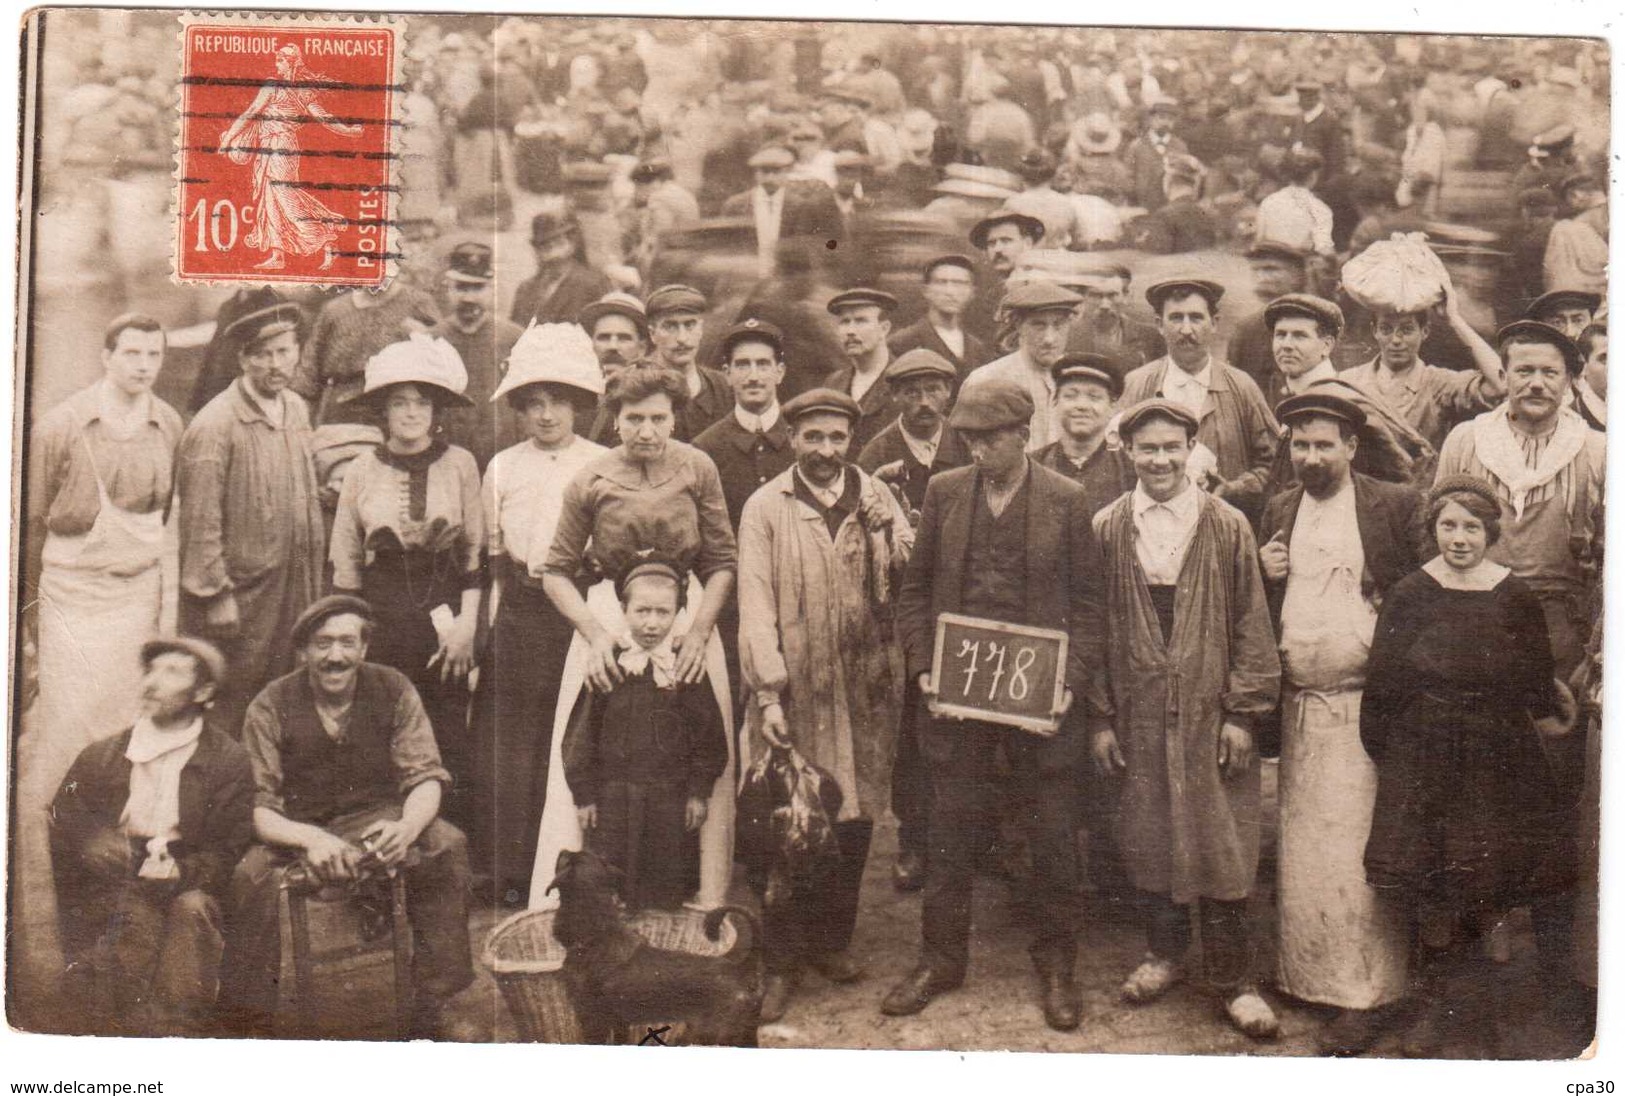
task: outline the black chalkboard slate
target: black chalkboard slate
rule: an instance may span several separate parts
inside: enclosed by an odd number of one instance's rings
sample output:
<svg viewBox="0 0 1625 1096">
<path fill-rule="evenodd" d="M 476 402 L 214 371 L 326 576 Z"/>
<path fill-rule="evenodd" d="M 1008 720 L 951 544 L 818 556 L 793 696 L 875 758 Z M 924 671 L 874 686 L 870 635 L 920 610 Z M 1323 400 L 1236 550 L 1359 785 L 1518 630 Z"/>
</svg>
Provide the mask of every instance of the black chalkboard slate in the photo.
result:
<svg viewBox="0 0 1625 1096">
<path fill-rule="evenodd" d="M 928 705 L 933 714 L 1005 724 L 1047 736 L 1057 732 L 1060 720 L 1052 713 L 1061 706 L 1064 694 L 1068 636 L 1062 631 L 1025 626 L 951 613 L 938 614 L 931 678 L 938 694 Z"/>
</svg>

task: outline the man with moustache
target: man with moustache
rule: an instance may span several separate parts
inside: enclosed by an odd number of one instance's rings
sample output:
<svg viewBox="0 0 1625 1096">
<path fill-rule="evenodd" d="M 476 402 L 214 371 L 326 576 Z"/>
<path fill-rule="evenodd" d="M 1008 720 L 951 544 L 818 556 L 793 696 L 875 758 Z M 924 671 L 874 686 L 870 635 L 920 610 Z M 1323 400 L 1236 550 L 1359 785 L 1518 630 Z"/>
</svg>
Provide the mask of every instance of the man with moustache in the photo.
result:
<svg viewBox="0 0 1625 1096">
<path fill-rule="evenodd" d="M 413 1038 L 458 1036 L 442 1024 L 445 1002 L 471 983 L 474 975 L 468 932 L 468 895 L 471 884 L 465 835 L 438 817 L 443 788 L 450 783 L 425 708 L 406 675 L 365 659 L 374 619 L 369 603 L 349 595 L 332 595 L 310 605 L 291 628 L 291 643 L 304 665 L 270 683 L 250 705 L 243 733 L 257 789 L 253 811 L 255 844 L 237 866 L 230 885 L 231 907 L 221 1002 L 241 1034 L 270 1035 L 277 1003 L 280 956 L 278 899 L 288 869 L 296 865 L 323 884 L 366 885 L 394 869 L 407 873 L 407 914 L 415 938 Z"/>
<path fill-rule="evenodd" d="M 305 402 L 289 388 L 300 355 L 298 308 L 290 303 L 279 303 L 239 318 L 225 334 L 235 342 L 242 375 L 200 411 L 182 436 L 177 462 L 180 615 L 182 631 L 207 638 L 219 645 L 236 671 L 218 692 L 210 723 L 236 739 L 246 704 L 268 680 L 287 671 L 293 659 L 285 641 L 293 623 L 319 595 L 324 576 L 325 530 L 312 452 L 312 431 Z"/>
<path fill-rule="evenodd" d="M 839 861 L 766 902 L 763 919 L 765 976 L 761 1020 L 769 1023 L 781 1018 L 806 967 L 839 984 L 857 980 L 865 972 L 847 951 L 858 911 L 860 885 L 875 821 L 882 817 L 890 798 L 891 765 L 903 694 L 903 658 L 892 637 L 892 596 L 912 548 L 913 531 L 892 492 L 846 461 L 860 408 L 850 397 L 830 389 L 813 389 L 786 403 L 783 413 L 791 425 L 795 464 L 752 495 L 741 518 L 739 587 L 740 659 L 750 698 L 744 733 L 745 765 L 772 747 L 790 746 L 831 775 L 843 793 L 840 812 L 832 821 L 840 852 Z M 767 891 L 767 878 L 751 879 L 759 893 Z"/>
<path fill-rule="evenodd" d="M 963 436 L 975 464 L 938 475 L 928 485 L 912 556 L 898 596 L 898 630 L 911 676 L 928 699 L 935 692 L 930 673 L 938 613 L 954 612 L 1008 623 L 1066 631 L 1069 639 L 1058 732 L 1050 738 L 983 721 L 934 718 L 922 731 L 922 749 L 933 777 L 921 950 L 915 970 L 893 986 L 880 1007 L 887 1016 L 916 1015 L 938 996 L 962 984 L 966 975 L 980 814 L 995 779 L 995 757 L 1002 747 L 1026 808 L 1021 813 L 1033 859 L 1033 872 L 1017 884 L 1030 907 L 1035 939 L 1029 949 L 1037 969 L 1044 1020 L 1053 1030 L 1074 1031 L 1081 1021 L 1081 994 L 1075 980 L 1078 776 L 1088 732 L 1082 720 L 1099 718 L 1110 710 L 1103 688 L 1102 564 L 1081 488 L 1032 461 L 1026 453 L 1034 407 L 1025 387 L 995 378 L 963 390 L 949 421 Z"/>
<path fill-rule="evenodd" d="M 1057 429 L 1056 440 L 1032 454 L 1034 461 L 1071 479 L 1085 489 L 1091 517 L 1135 485 L 1132 467 L 1123 448 L 1107 444 L 1107 431 L 1123 389 L 1123 370 L 1119 360 L 1104 354 L 1067 354 L 1052 365 L 1054 419 Z"/>
<path fill-rule="evenodd" d="M 466 368 L 469 382 L 463 394 L 474 403 L 470 408 L 452 408 L 443 419 L 445 439 L 470 451 L 482 472 L 494 454 L 518 440 L 509 417 L 489 413 L 490 396 L 497 388 L 506 359 L 523 330 L 516 324 L 494 314 L 494 273 L 492 248 L 484 243 L 465 242 L 452 249 L 443 278 L 443 298 L 447 317 L 437 330 L 457 351 Z"/>
<path fill-rule="evenodd" d="M 1016 329 L 1017 347 L 1015 351 L 973 371 L 964 383 L 964 391 L 995 380 L 1015 383 L 1027 392 L 1034 408 L 1029 426 L 1029 446 L 1036 451 L 1049 445 L 1056 435 L 1053 421 L 1054 385 L 1051 368 L 1066 352 L 1070 332 L 1081 297 L 1059 286 L 1044 282 L 1029 282 L 1012 287 L 1006 295 L 1003 307 Z"/>
<path fill-rule="evenodd" d="M 157 637 L 141 645 L 141 714 L 131 728 L 92 743 L 76 758 L 51 805 L 51 854 L 70 996 L 84 1029 L 95 1033 L 143 1035 L 199 1034 L 211 1018 L 223 945 L 221 906 L 231 871 L 252 840 L 253 773 L 242 746 L 203 724 L 203 714 L 225 673 L 225 660 L 212 645 L 192 637 Z"/>
<path fill-rule="evenodd" d="M 1216 467 L 1205 471 L 1200 486 L 1251 515 L 1260 509 L 1278 440 L 1278 427 L 1257 385 L 1244 373 L 1213 355 L 1211 348 L 1217 332 L 1219 303 L 1224 287 L 1202 278 L 1176 278 L 1153 284 L 1145 292 L 1169 347 L 1168 355 L 1127 374 L 1122 401 L 1127 408 L 1152 398 L 1166 398 L 1185 407 L 1198 422 L 1196 440 L 1212 454 Z"/>
<path fill-rule="evenodd" d="M 1019 257 L 1039 245 L 1044 236 L 1044 223 L 1037 218 L 1005 208 L 985 217 L 970 229 L 969 238 L 973 246 L 982 253 L 995 278 L 982 286 L 967 308 L 963 323 L 996 353 L 999 348 L 995 340 L 1002 334 L 1000 312 L 1007 290 L 1007 283 Z"/>
<path fill-rule="evenodd" d="M 1121 359 L 1129 369 L 1162 357 L 1167 351 L 1165 342 L 1156 328 L 1139 322 L 1125 315 L 1123 310 L 1132 275 L 1126 266 L 1117 263 L 1088 267 L 1066 277 L 1060 284 L 1083 297 L 1066 346 L 1069 354 L 1102 354 Z"/>
<path fill-rule="evenodd" d="M 958 374 L 951 362 L 931 349 L 919 348 L 906 352 L 887 365 L 883 377 L 899 415 L 863 447 L 856 462 L 861 469 L 900 489 L 910 509 L 916 512 L 923 503 L 927 482 L 936 473 L 970 464 L 969 455 L 957 433 L 945 422 Z"/>
<path fill-rule="evenodd" d="M 588 333 L 606 385 L 622 370 L 644 359 L 648 352 L 648 320 L 643 302 L 630 294 L 615 292 L 608 294 L 584 308 L 575 321 Z M 600 406 L 590 426 L 581 436 L 599 445 L 612 446 L 617 443 L 613 418 L 605 407 Z"/>
<path fill-rule="evenodd" d="M 645 304 L 649 325 L 649 337 L 652 349 L 647 361 L 650 366 L 672 370 L 684 376 L 689 396 L 687 404 L 678 412 L 673 437 L 680 441 L 691 442 L 710 425 L 725 416 L 733 405 L 734 399 L 728 376 L 718 370 L 699 365 L 697 356 L 704 334 L 705 315 L 709 305 L 704 295 L 690 286 L 674 284 L 660 287 L 650 294 Z"/>
<path fill-rule="evenodd" d="M 891 331 L 890 315 L 899 303 L 890 293 L 860 286 L 838 293 L 828 301 L 827 310 L 835 319 L 836 332 L 848 363 L 825 377 L 823 386 L 845 393 L 859 404 L 861 416 L 854 426 L 852 443 L 860 450 L 893 420 L 895 412 L 891 392 L 881 380 L 892 356 L 886 341 Z"/>
<path fill-rule="evenodd" d="M 1372 329 L 1380 351 L 1374 359 L 1341 373 L 1343 380 L 1371 394 L 1422 434 L 1436 451 L 1454 426 L 1496 406 L 1506 393 L 1501 361 L 1494 349 L 1467 323 L 1460 310 L 1458 293 L 1447 275 L 1444 281 L 1444 314 L 1451 331 L 1468 347 L 1477 371 L 1447 369 L 1422 362 L 1420 352 L 1431 325 L 1431 310 L 1405 314 L 1381 309 L 1373 312 Z"/>
<path fill-rule="evenodd" d="M 1352 470 L 1366 416 L 1359 405 L 1323 390 L 1311 389 L 1281 401 L 1276 412 L 1289 432 L 1288 447 L 1298 484 L 1270 499 L 1261 526 L 1260 562 L 1275 622 L 1283 673 L 1277 898 L 1279 911 L 1278 986 L 1295 997 L 1341 1009 L 1319 1036 L 1321 1053 L 1341 1056 L 1362 1053 L 1378 1039 L 1406 988 L 1408 938 L 1403 911 L 1366 884 L 1363 857 L 1375 803 L 1376 769 L 1359 741 L 1360 702 L 1378 607 L 1387 589 L 1420 566 L 1423 498 L 1413 487 L 1383 482 Z"/>
<path fill-rule="evenodd" d="M 964 312 L 976 293 L 975 262 L 966 255 L 948 254 L 931 259 L 923 269 L 923 293 L 927 310 L 919 320 L 893 333 L 888 340 L 892 358 L 899 358 L 915 349 L 928 349 L 951 362 L 957 371 L 955 382 L 990 359 L 986 344 L 963 326 Z"/>
<path fill-rule="evenodd" d="M 1252 981 L 1247 905 L 1259 862 L 1260 769 L 1254 751 L 1253 724 L 1275 708 L 1281 673 L 1250 524 L 1238 510 L 1191 484 L 1185 468 L 1200 425 L 1194 412 L 1178 399 L 1153 398 L 1129 407 L 1118 426 L 1138 478 L 1137 486 L 1095 517 L 1107 574 L 1105 608 L 1110 717 L 1098 724 L 1091 751 L 1100 778 L 1118 783 L 1122 855 L 1130 880 L 1140 893 L 1149 951 L 1119 990 L 1123 1001 L 1136 1006 L 1157 999 L 1184 978 L 1193 904 L 1201 917 L 1204 982 L 1234 1026 L 1251 1038 L 1274 1038 L 1277 1018 Z"/>
<path fill-rule="evenodd" d="M 532 219 L 531 242 L 537 265 L 536 273 L 517 287 L 510 309 L 510 320 L 519 325 L 573 322 L 583 308 L 612 291 L 613 286 L 604 274 L 586 265 L 583 258 L 580 224 L 575 214 L 543 211 Z"/>
</svg>

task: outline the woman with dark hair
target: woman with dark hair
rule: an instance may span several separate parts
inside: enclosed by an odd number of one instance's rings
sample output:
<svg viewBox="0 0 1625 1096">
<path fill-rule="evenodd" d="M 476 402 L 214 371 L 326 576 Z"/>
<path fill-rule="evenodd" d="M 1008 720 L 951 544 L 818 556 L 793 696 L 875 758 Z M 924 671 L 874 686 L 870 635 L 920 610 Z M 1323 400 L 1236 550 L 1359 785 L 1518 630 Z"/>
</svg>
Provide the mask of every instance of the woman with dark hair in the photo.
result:
<svg viewBox="0 0 1625 1096">
<path fill-rule="evenodd" d="M 485 473 L 484 492 L 491 579 L 484 619 L 492 624 L 476 701 L 470 793 L 476 808 L 468 831 L 475 874 L 490 874 L 498 902 L 519 903 L 528 891 L 548 775 L 553 713 L 566 655 L 575 629 L 543 591 L 542 567 L 552 543 L 567 486 L 580 470 L 608 451 L 577 433 L 592 422 L 605 383 L 589 336 L 576 324 L 552 324 L 528 327 L 510 352 L 505 373 L 490 401 L 507 400 L 527 439 L 496 454 Z"/>
<path fill-rule="evenodd" d="M 643 367 L 622 370 L 609 386 L 606 401 L 621 443 L 586 466 L 567 488 L 553 543 L 543 566 L 543 587 L 555 606 L 576 628 L 555 711 L 554 750 L 531 890 L 533 907 L 551 901 L 543 895 L 560 848 L 581 848 L 581 832 L 558 758 L 561 725 L 567 720 L 582 683 L 601 695 L 625 677 L 619 657 L 624 622 L 614 590 L 614 581 L 655 554 L 674 564 L 688 586 L 687 609 L 674 627 L 675 679 L 691 685 L 708 676 L 723 714 L 730 750 L 728 768 L 715 784 L 701 836 L 700 904 L 722 903 L 731 866 L 733 740 L 727 675 L 715 622 L 734 585 L 738 554 L 718 471 L 708 454 L 672 438 L 677 417 L 688 397 L 683 375 L 671 370 Z"/>
<path fill-rule="evenodd" d="M 467 677 L 474 664 L 474 643 L 484 567 L 486 531 L 478 471 L 472 454 L 441 439 L 439 422 L 448 406 L 465 406 L 466 369 L 448 342 L 419 332 L 378 352 L 365 365 L 363 391 L 357 397 L 377 418 L 385 441 L 353 460 L 340 493 L 330 545 L 334 589 L 361 596 L 373 606 L 377 626 L 367 652 L 369 661 L 391 666 L 410 677 L 428 712 L 445 764 L 457 780 L 442 813 L 461 828 L 468 820 Z"/>
<path fill-rule="evenodd" d="M 1485 558 L 1500 534 L 1500 506 L 1489 484 L 1468 475 L 1442 478 L 1430 496 L 1427 527 L 1439 553 L 1391 589 L 1377 623 L 1361 712 L 1361 741 L 1379 771 L 1373 823 L 1364 858 L 1367 881 L 1405 905 L 1414 917 L 1419 939 L 1416 994 L 1421 1010 L 1404 1043 L 1406 1055 L 1431 1058 L 1450 1035 L 1474 1041 L 1493 1029 L 1492 984 L 1471 960 L 1484 934 L 1507 911 L 1573 881 L 1559 877 L 1573 860 L 1559 849 L 1573 834 L 1544 749 L 1544 740 L 1566 734 L 1573 699 L 1555 679 L 1545 620 L 1538 598 L 1508 568 Z"/>
</svg>

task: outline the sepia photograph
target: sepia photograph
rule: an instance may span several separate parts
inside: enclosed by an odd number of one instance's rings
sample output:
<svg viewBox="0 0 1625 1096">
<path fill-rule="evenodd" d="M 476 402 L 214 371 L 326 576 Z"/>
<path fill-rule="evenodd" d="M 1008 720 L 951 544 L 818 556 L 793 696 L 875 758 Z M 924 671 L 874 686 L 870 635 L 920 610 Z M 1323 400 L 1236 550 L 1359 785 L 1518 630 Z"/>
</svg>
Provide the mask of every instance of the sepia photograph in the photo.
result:
<svg viewBox="0 0 1625 1096">
<path fill-rule="evenodd" d="M 151 1040 L 181 1058 L 201 1039 L 767 1048 L 1569 1062 L 1597 1055 L 1612 47 L 1603 37 L 704 17 L 39 7 L 21 17 L 5 1016 L 14 1033 Z"/>
</svg>

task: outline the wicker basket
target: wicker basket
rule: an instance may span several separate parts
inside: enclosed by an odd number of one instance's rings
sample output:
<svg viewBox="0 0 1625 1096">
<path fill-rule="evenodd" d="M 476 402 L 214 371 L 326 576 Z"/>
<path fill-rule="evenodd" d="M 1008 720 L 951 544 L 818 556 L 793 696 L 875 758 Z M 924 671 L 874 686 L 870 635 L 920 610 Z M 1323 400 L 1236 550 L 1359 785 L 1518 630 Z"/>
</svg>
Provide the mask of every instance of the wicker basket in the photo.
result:
<svg viewBox="0 0 1625 1096">
<path fill-rule="evenodd" d="M 567 952 L 553 934 L 554 910 L 524 910 L 507 918 L 488 933 L 481 960 L 493 972 L 523 1041 L 550 1043 L 581 1043 L 582 1030 L 572 1007 L 561 971 Z M 729 920 L 724 920 L 715 942 L 704 934 L 704 911 L 685 909 L 677 911 L 643 911 L 629 918 L 627 924 L 657 948 L 708 957 L 720 956 L 732 948 L 738 935 Z M 636 1043 L 642 1031 L 626 1032 L 622 1039 Z M 681 1040 L 681 1026 L 666 1037 L 670 1043 Z"/>
</svg>

